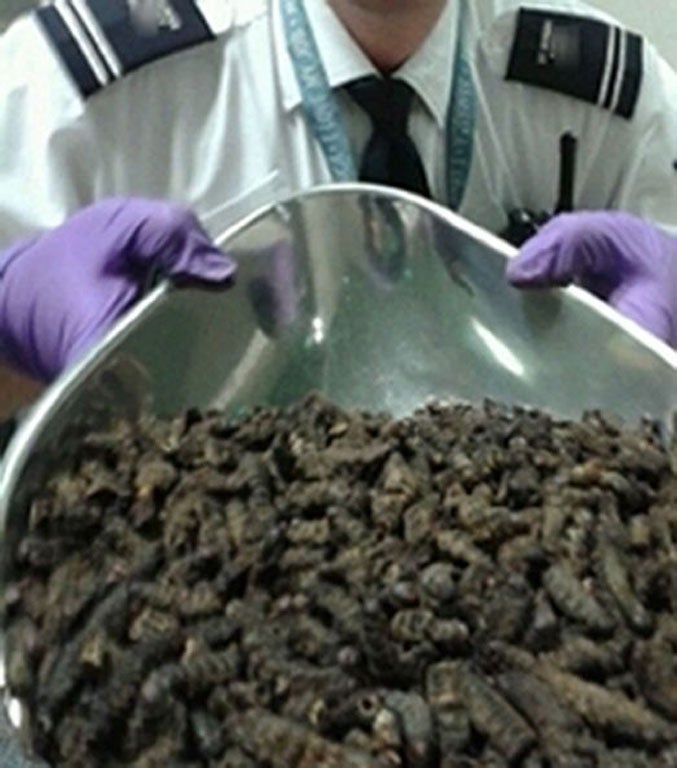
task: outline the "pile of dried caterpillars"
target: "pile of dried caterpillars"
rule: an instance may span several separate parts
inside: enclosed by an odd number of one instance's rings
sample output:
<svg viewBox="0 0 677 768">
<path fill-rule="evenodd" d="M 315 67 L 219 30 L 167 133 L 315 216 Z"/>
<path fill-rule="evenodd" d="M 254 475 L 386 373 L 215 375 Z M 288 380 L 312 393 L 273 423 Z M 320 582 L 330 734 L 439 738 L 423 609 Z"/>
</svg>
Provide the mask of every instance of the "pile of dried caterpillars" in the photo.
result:
<svg viewBox="0 0 677 768">
<path fill-rule="evenodd" d="M 7 662 L 11 687 L 26 703 L 31 744 L 54 766 L 207 766 L 211 768 L 458 768 L 522 766 L 526 768 L 675 768 L 677 764 L 677 480 L 651 423 L 627 431 L 596 412 L 572 423 L 532 410 L 433 404 L 404 420 L 343 410 L 315 396 L 287 409 L 259 408 L 237 422 L 220 413 L 187 412 L 178 418 L 119 425 L 85 440 L 76 470 L 54 478 L 30 510 L 29 529 L 17 552 L 17 578 L 5 593 L 10 621 Z"/>
</svg>

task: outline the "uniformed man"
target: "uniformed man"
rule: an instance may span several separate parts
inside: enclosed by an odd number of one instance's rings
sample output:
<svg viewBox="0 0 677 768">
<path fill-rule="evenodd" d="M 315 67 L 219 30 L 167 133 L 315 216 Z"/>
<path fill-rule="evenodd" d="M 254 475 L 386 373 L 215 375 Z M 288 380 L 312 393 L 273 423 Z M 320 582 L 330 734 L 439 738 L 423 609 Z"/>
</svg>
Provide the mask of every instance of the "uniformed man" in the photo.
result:
<svg viewBox="0 0 677 768">
<path fill-rule="evenodd" d="M 445 204 L 494 232 L 504 232 L 513 211 L 548 212 L 565 209 L 622 209 L 666 225 L 677 225 L 677 77 L 646 41 L 577 0 L 532 1 L 524 8 L 515 0 L 99 0 L 58 0 L 17 21 L 0 41 L 0 135 L 3 169 L 0 178 L 0 236 L 6 244 L 29 231 L 57 226 L 82 206 L 108 195 L 137 195 L 181 201 L 192 208 L 212 235 L 259 206 L 317 184 L 358 178 L 410 188 Z"/>
</svg>

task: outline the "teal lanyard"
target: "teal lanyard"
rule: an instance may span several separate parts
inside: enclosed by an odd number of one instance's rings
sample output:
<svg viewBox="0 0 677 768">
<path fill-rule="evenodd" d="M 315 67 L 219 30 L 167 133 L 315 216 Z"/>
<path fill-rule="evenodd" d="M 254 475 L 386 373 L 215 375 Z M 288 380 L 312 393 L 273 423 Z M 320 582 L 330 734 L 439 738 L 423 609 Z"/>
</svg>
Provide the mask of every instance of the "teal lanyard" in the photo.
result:
<svg viewBox="0 0 677 768">
<path fill-rule="evenodd" d="M 333 180 L 339 182 L 353 181 L 358 177 L 339 107 L 329 85 L 325 69 L 322 64 L 313 34 L 301 0 L 282 0 L 282 15 L 287 46 L 291 58 L 302 97 L 302 101 L 308 122 L 325 155 Z"/>
<path fill-rule="evenodd" d="M 301 94 L 303 107 L 312 132 L 319 143 L 328 163 L 333 180 L 339 182 L 356 181 L 357 173 L 339 106 L 331 90 L 303 4 L 303 0 L 281 0 L 282 17 L 287 45 Z M 467 42 L 468 0 L 461 0 L 459 14 L 453 76 L 446 123 L 447 159 L 447 204 L 455 211 L 460 207 L 468 181 L 472 159 L 476 114 L 476 93 L 466 49 Z"/>
</svg>

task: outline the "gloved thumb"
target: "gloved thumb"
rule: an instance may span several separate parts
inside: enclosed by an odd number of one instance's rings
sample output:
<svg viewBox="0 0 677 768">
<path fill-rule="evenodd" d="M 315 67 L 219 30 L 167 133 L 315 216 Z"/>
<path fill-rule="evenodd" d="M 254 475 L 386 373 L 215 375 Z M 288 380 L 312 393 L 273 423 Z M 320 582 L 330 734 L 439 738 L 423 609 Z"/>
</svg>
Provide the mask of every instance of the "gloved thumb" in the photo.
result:
<svg viewBox="0 0 677 768">
<path fill-rule="evenodd" d="M 618 256 L 615 229 L 610 223 L 605 213 L 584 213 L 563 214 L 551 220 L 533 237 L 525 243 L 516 257 L 509 262 L 507 269 L 507 278 L 512 285 L 522 288 L 558 287 L 576 283 L 586 284 L 599 296 L 613 289 L 619 275 L 618 271 L 621 266 Z M 631 237 L 635 232 L 628 232 L 626 236 Z M 598 286 L 588 285 L 599 282 Z"/>
<path fill-rule="evenodd" d="M 181 280 L 192 279 L 220 284 L 230 281 L 236 270 L 235 262 L 215 246 L 192 211 L 184 206 L 168 202 L 138 198 L 112 199 L 99 204 L 99 213 L 108 216 L 106 228 L 116 239 L 118 247 L 113 250 L 108 269 L 124 272 L 134 271 L 149 275 L 156 272 L 163 276 Z"/>
<path fill-rule="evenodd" d="M 645 279 L 622 284 L 608 297 L 608 303 L 624 316 L 630 319 L 662 340 L 673 346 L 677 346 L 677 329 L 674 316 L 674 310 L 665 302 L 661 300 L 661 294 L 655 290 L 655 284 L 650 280 Z"/>
<path fill-rule="evenodd" d="M 562 254 L 561 244 L 554 243 L 542 244 L 532 240 L 526 242 L 515 257 L 508 262 L 506 275 L 510 284 L 519 288 L 536 288 L 559 287 L 568 285 L 574 280 L 575 274 L 574 264 Z"/>
</svg>

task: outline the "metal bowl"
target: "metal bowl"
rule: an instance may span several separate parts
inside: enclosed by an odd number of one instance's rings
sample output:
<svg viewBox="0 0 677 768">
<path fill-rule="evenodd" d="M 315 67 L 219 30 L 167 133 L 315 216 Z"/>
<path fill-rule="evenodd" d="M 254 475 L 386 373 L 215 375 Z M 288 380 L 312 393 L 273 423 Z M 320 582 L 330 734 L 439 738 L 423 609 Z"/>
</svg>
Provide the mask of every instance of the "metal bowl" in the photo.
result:
<svg viewBox="0 0 677 768">
<path fill-rule="evenodd" d="M 587 409 L 603 409 L 631 423 L 649 415 L 670 432 L 670 418 L 677 408 L 677 354 L 594 298 L 577 289 L 524 293 L 510 287 L 504 277 L 506 262 L 514 249 L 444 208 L 401 191 L 353 184 L 319 188 L 259 211 L 224 233 L 218 240 L 238 259 L 240 266 L 235 285 L 226 291 L 158 285 L 96 347 L 46 391 L 16 434 L 0 471 L 0 523 L 5 531 L 2 550 L 6 578 L 14 547 L 23 530 L 30 499 L 49 475 L 77 451 L 80 436 L 122 414 L 134 414 L 145 408 L 166 416 L 190 406 L 227 408 L 234 412 L 254 404 L 286 404 L 316 389 L 344 406 L 406 414 L 430 398 L 479 402 L 486 398 L 547 409 L 558 416 L 577 418 Z"/>
</svg>

